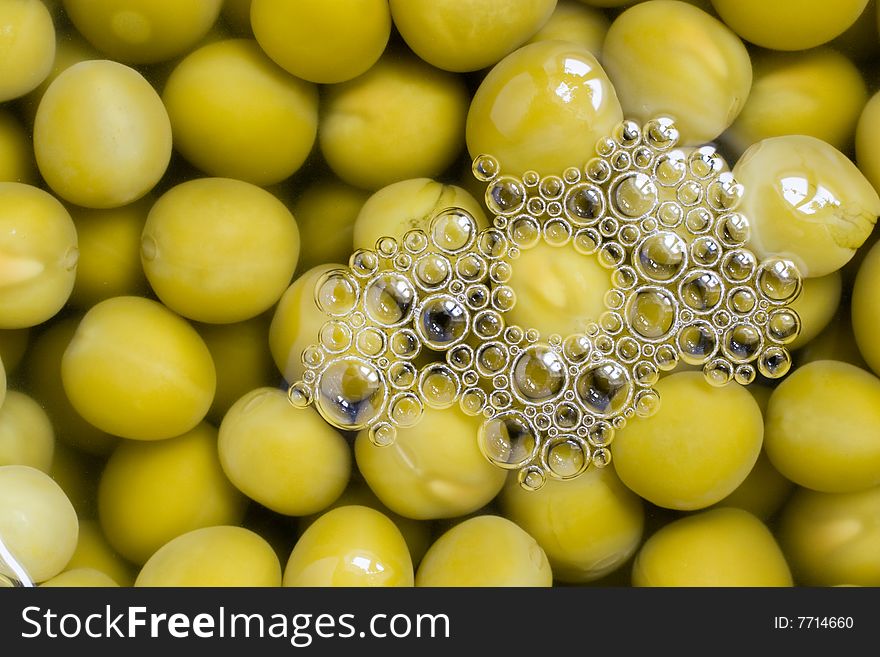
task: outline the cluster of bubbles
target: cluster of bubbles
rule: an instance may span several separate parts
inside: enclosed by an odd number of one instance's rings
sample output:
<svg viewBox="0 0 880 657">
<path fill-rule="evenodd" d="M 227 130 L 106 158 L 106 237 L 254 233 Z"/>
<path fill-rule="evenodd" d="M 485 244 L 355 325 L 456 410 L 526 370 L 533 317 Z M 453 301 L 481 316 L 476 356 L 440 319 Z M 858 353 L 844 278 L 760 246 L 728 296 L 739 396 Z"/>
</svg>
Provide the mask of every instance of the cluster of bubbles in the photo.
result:
<svg viewBox="0 0 880 657">
<path fill-rule="evenodd" d="M 789 305 L 801 290 L 801 278 L 792 262 L 781 259 L 759 260 L 745 245 L 749 236 L 748 220 L 736 210 L 744 192 L 714 148 L 677 149 L 678 132 L 671 120 L 660 118 L 642 125 L 626 120 L 596 146 L 596 156 L 580 168 L 568 168 L 559 176 L 529 171 L 518 177 L 504 174 L 494 156 L 480 155 L 473 162 L 474 175 L 487 185 L 486 202 L 494 217 L 492 226 L 479 232 L 474 218 L 459 208 L 444 209 L 432 221 L 428 231 L 410 230 L 400 241 L 384 236 L 373 249 L 354 252 L 347 268 L 328 271 L 316 284 L 315 301 L 330 318 L 320 330 L 318 342 L 303 351 L 304 375 L 288 389 L 291 402 L 299 407 L 313 404 L 329 423 L 346 430 L 367 429 L 375 445 L 391 445 L 398 429 L 417 423 L 426 407 L 445 408 L 457 403 L 465 413 L 484 417 L 477 440 L 486 457 L 500 467 L 517 470 L 524 488 L 539 489 L 548 477 L 570 479 L 592 465 L 603 468 L 610 460 L 613 437 L 631 418 L 651 416 L 660 405 L 654 386 L 661 374 L 682 362 L 700 366 L 711 384 L 751 383 L 759 373 L 768 378 L 782 377 L 792 365 L 786 346 L 799 335 L 801 321 Z M 606 311 L 580 334 L 541 336 L 537 330 L 507 324 L 504 315 L 517 301 L 509 283 L 516 258 L 542 241 L 560 248 L 567 245 L 612 271 L 612 287 L 604 297 Z"/>
</svg>

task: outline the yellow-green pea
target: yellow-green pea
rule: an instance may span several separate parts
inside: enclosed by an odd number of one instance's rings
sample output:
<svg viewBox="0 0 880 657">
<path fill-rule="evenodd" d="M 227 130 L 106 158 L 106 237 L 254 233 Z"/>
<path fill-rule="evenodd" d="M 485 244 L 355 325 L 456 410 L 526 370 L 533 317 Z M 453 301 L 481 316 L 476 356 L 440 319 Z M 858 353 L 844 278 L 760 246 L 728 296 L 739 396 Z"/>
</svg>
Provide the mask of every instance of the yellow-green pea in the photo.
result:
<svg viewBox="0 0 880 657">
<path fill-rule="evenodd" d="M 757 45 L 777 50 L 802 50 L 823 44 L 841 34 L 855 22 L 867 4 L 867 0 L 838 0 L 830 3 L 823 0 L 776 0 L 769 2 L 762 0 L 711 0 L 714 7 L 724 22 L 743 38 Z"/>
<path fill-rule="evenodd" d="M 5 546 L 33 582 L 41 582 L 55 576 L 65 568 L 77 544 L 78 522 L 75 510 L 60 487 L 44 472 L 25 465 L 0 465 L 0 535 Z M 0 563 L 0 575 L 15 575 Z"/>
<path fill-rule="evenodd" d="M 98 49 L 113 59 L 130 64 L 149 64 L 168 60 L 187 51 L 205 35 L 218 17 L 223 0 L 63 0 L 66 13 L 78 31 L 82 34 Z"/>
<path fill-rule="evenodd" d="M 59 441 L 90 454 L 107 455 L 118 442 L 118 438 L 103 431 L 84 419 L 72 406 L 64 389 L 61 373 L 62 357 L 78 326 L 80 317 L 74 316 L 55 321 L 36 337 L 28 354 L 25 370 L 25 380 L 30 394 L 44 407 L 52 422 Z"/>
<path fill-rule="evenodd" d="M 250 22 L 255 36 L 262 49 L 280 66 L 293 75 L 317 83 L 336 83 L 351 79 L 367 71 L 383 53 L 391 32 L 391 15 L 387 0 L 302 0 L 292 3 L 287 0 L 253 0 L 250 13 Z"/>
<path fill-rule="evenodd" d="M 57 440 L 53 452 L 51 466 L 47 471 L 53 479 L 62 489 L 76 510 L 80 518 L 89 518 L 96 514 L 97 487 L 98 477 L 103 466 L 103 461 L 83 451 L 71 447 Z"/>
<path fill-rule="evenodd" d="M 369 439 L 367 430 L 360 432 L 355 442 L 355 456 L 360 472 L 377 497 L 391 510 L 403 516 L 416 519 L 434 519 L 460 516 L 480 508 L 495 497 L 504 484 L 506 472 L 490 463 L 481 453 L 476 440 L 481 419 L 466 415 L 455 406 L 444 410 L 426 409 L 418 423 L 412 427 L 398 428 L 395 442 L 389 446 L 376 446 Z"/>
<path fill-rule="evenodd" d="M 302 271 L 320 264 L 332 262 L 347 262 L 352 250 L 352 237 L 355 221 L 369 194 L 342 182 L 330 179 L 317 181 L 305 188 L 300 196 L 293 202 L 292 209 L 300 230 L 301 249 L 299 266 Z"/>
<path fill-rule="evenodd" d="M 416 585 L 420 587 L 548 587 L 552 585 L 553 575 L 547 556 L 534 538 L 516 524 L 502 517 L 491 515 L 485 515 L 466 520 L 454 526 L 433 543 L 423 558 L 416 575 Z"/>
<path fill-rule="evenodd" d="M 798 367 L 819 360 L 833 360 L 849 363 L 855 366 L 868 370 L 869 368 L 858 348 L 852 325 L 847 314 L 838 314 L 834 320 L 817 336 L 807 343 L 796 352 L 796 360 Z"/>
<path fill-rule="evenodd" d="M 603 42 L 610 23 L 608 17 L 601 11 L 570 0 L 563 0 L 557 3 L 556 7 L 548 20 L 526 43 L 533 43 L 539 41 L 559 40 L 575 42 L 584 46 L 591 52 L 598 57 L 601 52 Z"/>
<path fill-rule="evenodd" d="M 801 326 L 800 335 L 787 347 L 792 350 L 800 348 L 818 335 L 827 326 L 834 316 L 839 306 L 842 292 L 842 276 L 838 270 L 822 277 L 805 279 L 800 294 L 790 306 L 800 316 Z"/>
<path fill-rule="evenodd" d="M 595 258 L 583 256 L 570 246 L 556 247 L 541 241 L 536 246 L 522 251 L 520 256 L 512 266 L 512 275 L 508 284 L 512 287 L 516 295 L 516 304 L 507 314 L 507 321 L 512 324 L 538 329 L 544 336 L 556 333 L 566 336 L 574 332 L 583 332 L 590 321 L 596 321 L 605 309 L 604 295 L 611 287 L 611 272 L 600 265 Z"/>
<path fill-rule="evenodd" d="M 10 389 L 6 394 L 6 398 L 0 406 L 0 465 L 26 465 L 48 473 L 52 463 L 55 439 L 52 425 L 46 413 L 34 399 L 23 393 Z"/>
<path fill-rule="evenodd" d="M 766 138 L 794 134 L 808 135 L 820 139 L 841 150 L 848 149 L 852 141 L 858 119 L 867 100 L 867 88 L 860 72 L 850 59 L 830 47 L 795 53 L 759 52 L 752 59 L 754 78 L 749 97 L 737 119 L 722 138 L 740 153 L 752 144 Z"/>
<path fill-rule="evenodd" d="M 80 519 L 79 534 L 76 549 L 67 565 L 67 569 L 90 569 L 99 571 L 107 575 L 121 586 L 131 586 L 135 580 L 132 565 L 121 557 L 108 542 L 97 522 L 93 520 L 86 520 Z"/>
<path fill-rule="evenodd" d="M 880 301 L 876 292 L 880 281 L 880 242 L 871 247 L 871 248 L 861 264 L 853 286 L 851 307 L 852 317 L 852 328 L 858 348 L 867 363 L 875 373 L 880 373 L 880 346 L 876 339 L 876 328 L 880 322 Z"/>
<path fill-rule="evenodd" d="M 357 505 L 372 508 L 386 516 L 391 520 L 400 532 L 407 544 L 413 564 L 417 565 L 425 554 L 431 542 L 431 533 L 432 523 L 403 517 L 389 510 L 363 481 L 352 479 L 345 490 L 324 512 L 343 506 Z M 318 513 L 301 518 L 298 527 L 301 534 L 323 514 Z"/>
<path fill-rule="evenodd" d="M 271 546 L 262 538 L 250 530 L 233 526 L 213 526 L 194 530 L 173 539 L 156 551 L 144 565 L 135 582 L 136 587 L 278 587 L 281 581 L 281 567 L 277 556 Z"/>
<path fill-rule="evenodd" d="M 824 492 L 854 492 L 880 484 L 880 379 L 851 364 L 832 361 L 814 361 L 797 369 L 775 389 L 768 407 L 765 429 L 765 448 L 772 463 L 784 476 L 802 486 Z"/>
<path fill-rule="evenodd" d="M 393 183 L 373 193 L 364 203 L 357 216 L 353 229 L 354 248 L 374 249 L 379 238 L 390 236 L 400 240 L 408 230 L 419 228 L 427 232 L 434 214 L 449 207 L 458 207 L 473 215 L 479 230 L 489 226 L 481 204 L 461 187 L 441 183 L 428 178 L 416 178 Z"/>
<path fill-rule="evenodd" d="M 210 353 L 195 329 L 184 320 L 157 302 L 139 297 L 116 297 L 97 304 L 82 319 L 62 358 L 62 379 L 65 391 L 74 409 L 88 421 L 108 433 L 138 440 L 157 440 L 179 435 L 193 428 L 205 417 L 213 398 L 216 384 L 216 375 Z"/>
<path fill-rule="evenodd" d="M 782 507 L 795 485 L 783 476 L 772 464 L 764 451 L 762 450 L 752 470 L 743 482 L 731 493 L 717 504 L 717 506 L 740 508 L 765 521 L 775 514 Z"/>
<path fill-rule="evenodd" d="M 117 208 L 101 210 L 71 207 L 70 212 L 77 230 L 79 255 L 75 282 L 70 299 L 71 306 L 87 309 L 99 302 L 114 296 L 146 294 L 147 285 L 140 259 L 141 235 L 146 218 L 153 201 L 151 197 L 144 197 L 135 203 Z"/>
<path fill-rule="evenodd" d="M 286 289 L 296 268 L 300 245 L 296 221 L 281 201 L 268 192 L 250 183 L 226 178 L 201 178 L 177 185 L 161 196 L 150 210 L 143 230 L 141 256 L 144 270 L 152 288 L 164 304 L 181 315 L 198 321 L 214 323 L 232 323 L 252 318 L 272 306 Z"/>
<path fill-rule="evenodd" d="M 522 44 L 547 22 L 556 5 L 556 0 L 389 0 L 395 25 L 410 48 L 422 59 L 439 68 L 456 72 L 474 71 L 494 64 Z"/>
<path fill-rule="evenodd" d="M 66 69 L 49 85 L 40 102 L 34 122 L 34 149 L 41 174 L 53 191 L 66 200 L 81 206 L 96 208 L 118 207 L 135 201 L 150 191 L 163 175 L 170 161 L 172 133 L 168 115 L 157 93 L 142 75 L 132 68 L 110 60 L 83 61 Z"/>
<path fill-rule="evenodd" d="M 228 409 L 247 392 L 274 382 L 277 377 L 274 373 L 272 359 L 267 339 L 268 323 L 265 317 L 261 316 L 247 321 L 231 324 L 196 324 L 196 329 L 208 348 L 214 363 L 217 379 L 216 391 L 207 417 L 218 425 Z"/>
<path fill-rule="evenodd" d="M 649 538 L 642 547 L 633 566 L 632 582 L 635 587 L 792 587 L 791 573 L 782 552 L 771 533 L 762 522 L 746 511 L 734 507 L 709 510 L 674 521 L 664 526 Z"/>
<path fill-rule="evenodd" d="M 217 430 L 203 423 L 181 436 L 163 441 L 149 442 L 125 441 L 113 452 L 101 476 L 98 494 L 98 505 L 101 525 L 109 542 L 122 556 L 135 563 L 142 564 L 161 546 L 179 535 L 201 527 L 224 524 L 239 524 L 243 516 L 246 501 L 224 475 L 217 453 Z"/>
<path fill-rule="evenodd" d="M 68 211 L 54 197 L 41 189 L 17 182 L 0 182 L 0 327 L 9 329 L 28 327 L 44 322 L 56 314 L 68 300 L 74 284 L 78 254 L 76 229 Z"/>
<path fill-rule="evenodd" d="M 614 571 L 633 555 L 641 540 L 645 518 L 641 499 L 622 484 L 612 468 L 592 468 L 570 481 L 548 480 L 542 488 L 536 491 L 525 491 L 514 478 L 510 477 L 500 497 L 501 507 L 507 517 L 532 536 L 546 553 L 556 579 L 564 582 L 582 583 L 596 580 Z"/>
<path fill-rule="evenodd" d="M 377 189 L 396 181 L 417 177 L 435 177 L 446 169 L 460 152 L 467 108 L 468 95 L 464 82 L 460 77 L 434 68 L 415 57 L 385 55 L 360 77 L 328 87 L 322 101 L 322 119 L 319 129 L 319 141 L 321 152 L 334 173 L 345 182 L 366 189 Z"/>
<path fill-rule="evenodd" d="M 251 26 L 250 15 L 252 0 L 224 0 L 221 12 L 221 16 L 236 35 L 248 37 L 253 37 L 253 31 Z"/>
<path fill-rule="evenodd" d="M 353 505 L 335 508 L 319 517 L 301 536 L 292 550 L 284 571 L 283 587 L 313 587 L 317 586 L 354 587 L 408 587 L 414 584 L 413 567 L 408 547 L 401 533 L 390 519 L 378 511 L 364 506 Z"/>
<path fill-rule="evenodd" d="M 313 408 L 297 409 L 289 401 L 285 391 L 274 388 L 263 387 L 247 393 L 230 408 L 220 425 L 218 448 L 222 467 L 230 481 L 247 496 L 274 511 L 287 515 L 304 515 L 317 512 L 329 506 L 344 490 L 351 472 L 351 458 L 349 446 L 341 435 L 324 421 Z"/>
<path fill-rule="evenodd" d="M 783 510 L 779 530 L 780 542 L 799 583 L 812 586 L 858 585 L 880 587 L 880 563 L 876 557 L 880 552 L 880 487 L 873 487 L 860 492 L 846 493 L 825 493 L 802 489 L 798 490 Z"/>
<path fill-rule="evenodd" d="M 61 72 L 73 65 L 84 61 L 102 59 L 100 53 L 80 35 L 75 31 L 69 31 L 61 35 L 57 35 L 54 61 L 51 70 L 48 75 L 38 86 L 25 96 L 17 100 L 17 104 L 29 125 L 33 126 L 39 103 L 49 85 Z"/>
<path fill-rule="evenodd" d="M 7 110 L 0 109 L 0 182 L 14 182 L 32 184 L 36 181 L 36 165 L 32 147 L 24 128 L 14 115 Z"/>
<path fill-rule="evenodd" d="M 0 359 L 4 364 L 7 374 L 13 373 L 22 359 L 28 347 L 30 335 L 30 331 L 27 327 L 20 329 L 0 329 Z"/>
<path fill-rule="evenodd" d="M 873 95 L 864 106 L 857 124 L 855 141 L 856 159 L 860 170 L 872 184 L 876 190 L 880 190 L 880 92 Z"/>
<path fill-rule="evenodd" d="M 315 301 L 315 285 L 321 276 L 329 270 L 339 268 L 343 265 L 326 264 L 316 266 L 300 275 L 283 294 L 276 307 L 269 329 L 269 345 L 275 363 L 286 381 L 293 382 L 299 379 L 305 369 L 301 357 L 303 350 L 311 344 L 317 343 L 320 329 L 331 317 L 318 308 Z"/>
<path fill-rule="evenodd" d="M 85 587 L 118 587 L 119 585 L 108 575 L 98 570 L 87 568 L 82 568 L 78 569 L 69 569 L 42 583 L 39 587 L 76 587 L 80 588 Z"/>
<path fill-rule="evenodd" d="M 594 155 L 598 139 L 609 134 L 624 116 L 611 82 L 594 55 L 583 45 L 565 42 L 546 41 L 527 45 L 513 52 L 498 63 L 482 81 L 475 94 L 467 116 L 466 139 L 470 155 L 490 154 L 498 158 L 503 173 L 517 175 L 533 169 L 542 175 L 550 174 L 559 175 L 569 166 L 581 166 Z"/>
<path fill-rule="evenodd" d="M 162 95 L 173 128 L 175 148 L 192 164 L 209 175 L 237 179 L 264 186 L 280 182 L 298 170 L 309 154 L 315 141 L 318 121 L 318 97 L 315 85 L 290 76 L 270 60 L 252 39 L 230 39 L 206 45 L 187 55 L 170 74 Z"/>
<path fill-rule="evenodd" d="M 20 97 L 34 89 L 50 72 L 55 53 L 55 30 L 51 15 L 44 4 L 39 0 L 7 0 L 0 4 L 0 52 L 4 53 L 0 65 L 0 102 Z"/>
<path fill-rule="evenodd" d="M 684 143 L 695 144 L 713 140 L 731 124 L 745 104 L 752 81 L 752 71 L 748 53 L 741 40 L 716 18 L 694 6 L 672 0 L 657 0 L 636 5 L 626 10 L 612 22 L 603 46 L 603 62 L 627 116 L 643 122 L 661 115 L 670 116 L 675 122 Z"/>
<path fill-rule="evenodd" d="M 820 277 L 835 271 L 848 262 L 870 234 L 880 210 L 880 197 L 851 160 L 835 148 L 817 138 L 801 135 L 788 135 L 763 140 L 751 146 L 734 166 L 733 175 L 746 188 L 740 210 L 750 221 L 750 246 L 760 258 L 778 256 L 791 259 L 804 277 Z"/>
<path fill-rule="evenodd" d="M 757 460 L 762 445 L 763 421 L 759 406 L 744 388 L 734 385 L 717 388 L 708 383 L 701 372 L 680 372 L 661 379 L 655 387 L 661 398 L 660 410 L 649 418 L 631 420 L 618 434 L 614 441 L 612 462 L 623 483 L 639 495 L 659 506 L 679 510 L 692 510 L 706 507 L 726 497 L 744 481 Z"/>
</svg>

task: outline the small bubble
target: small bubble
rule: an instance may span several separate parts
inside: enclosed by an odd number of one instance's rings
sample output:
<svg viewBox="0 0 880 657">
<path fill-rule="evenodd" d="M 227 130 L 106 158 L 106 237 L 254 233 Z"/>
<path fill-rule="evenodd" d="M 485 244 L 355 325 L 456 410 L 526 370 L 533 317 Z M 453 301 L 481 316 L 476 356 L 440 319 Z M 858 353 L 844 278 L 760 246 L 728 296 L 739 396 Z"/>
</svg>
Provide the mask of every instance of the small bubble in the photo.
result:
<svg viewBox="0 0 880 657">
<path fill-rule="evenodd" d="M 542 462 L 546 464 L 547 469 L 553 477 L 563 480 L 571 479 L 581 474 L 589 466 L 591 455 L 590 449 L 581 438 L 571 435 L 564 435 L 545 443 L 542 450 Z"/>
<path fill-rule="evenodd" d="M 679 297 L 686 306 L 697 313 L 707 313 L 718 307 L 722 300 L 724 292 L 724 287 L 722 281 L 714 272 L 697 270 L 692 272 L 685 277 L 679 287 Z"/>
<path fill-rule="evenodd" d="M 310 405 L 312 401 L 312 391 L 304 382 L 299 381 L 292 384 L 288 389 L 287 398 L 293 406 L 297 408 L 304 408 Z"/>
<path fill-rule="evenodd" d="M 761 355 L 758 360 L 758 368 L 762 375 L 768 378 L 778 378 L 784 376 L 790 369 L 792 363 L 790 355 L 784 347 L 770 346 Z"/>
<path fill-rule="evenodd" d="M 780 259 L 772 259 L 761 264 L 757 272 L 756 278 L 760 292 L 772 303 L 781 303 L 793 301 L 800 294 L 802 282 L 800 275 L 796 267 L 791 261 Z"/>
<path fill-rule="evenodd" d="M 423 412 L 423 406 L 421 401 L 418 396 L 412 393 L 403 393 L 392 400 L 390 407 L 390 419 L 396 426 L 403 427 L 410 427 L 415 425 L 421 417 Z"/>
<path fill-rule="evenodd" d="M 589 160 L 585 166 L 585 172 L 587 176 L 592 182 L 600 184 L 604 183 L 610 178 L 612 171 L 611 166 L 604 160 L 600 158 L 594 158 Z"/>
<path fill-rule="evenodd" d="M 602 238 L 598 231 L 591 229 L 581 229 L 574 235 L 573 244 L 576 251 L 582 255 L 592 255 L 596 253 L 602 242 Z"/>
<path fill-rule="evenodd" d="M 500 166 L 498 160 L 492 156 L 487 154 L 481 154 L 476 157 L 473 162 L 472 169 L 474 175 L 476 179 L 482 182 L 490 182 L 497 176 L 500 170 Z"/>
<path fill-rule="evenodd" d="M 646 237 L 634 251 L 633 263 L 638 271 L 650 281 L 664 283 L 672 281 L 685 271 L 687 264 L 687 246 L 681 237 L 671 231 L 662 231 Z"/>
<path fill-rule="evenodd" d="M 408 231 L 404 236 L 403 241 L 404 248 L 412 254 L 416 254 L 420 253 L 426 249 L 429 243 L 428 238 L 424 231 L 417 229 Z"/>
<path fill-rule="evenodd" d="M 539 192 L 544 199 L 548 200 L 554 200 L 560 197 L 565 189 L 565 185 L 562 179 L 559 176 L 550 175 L 543 177 L 539 185 Z"/>
<path fill-rule="evenodd" d="M 638 417 L 645 418 L 653 416 L 660 409 L 660 395 L 654 390 L 643 390 L 637 396 L 635 402 L 635 413 Z"/>
<path fill-rule="evenodd" d="M 704 377 L 708 383 L 714 386 L 719 387 L 726 385 L 732 380 L 734 375 L 733 366 L 726 360 L 722 358 L 716 358 L 705 365 L 703 369 Z"/>
<path fill-rule="evenodd" d="M 364 291 L 364 310 L 371 320 L 382 326 L 389 327 L 397 326 L 409 320 L 415 308 L 417 297 L 415 289 L 409 279 L 402 274 L 394 273 L 382 273 L 369 282 Z"/>
<path fill-rule="evenodd" d="M 476 221 L 468 212 L 460 208 L 447 208 L 436 215 L 431 224 L 431 238 L 434 244 L 442 250 L 448 253 L 458 253 L 468 248 L 474 240 L 477 231 Z"/>
<path fill-rule="evenodd" d="M 718 343 L 715 331 L 709 323 L 704 321 L 696 321 L 682 326 L 677 337 L 677 344 L 683 361 L 692 365 L 701 365 L 705 363 L 714 355 L 718 348 Z"/>
<path fill-rule="evenodd" d="M 363 277 L 368 277 L 374 274 L 377 270 L 379 266 L 379 257 L 373 252 L 366 249 L 359 249 L 352 254 L 349 260 L 349 267 L 356 276 Z"/>
<path fill-rule="evenodd" d="M 369 429 L 368 436 L 372 444 L 378 447 L 386 447 L 392 445 L 396 439 L 396 429 L 390 423 L 380 423 Z"/>
<path fill-rule="evenodd" d="M 566 245 L 571 240 L 572 234 L 572 230 L 571 226 L 568 222 L 558 219 L 551 219 L 544 224 L 543 231 L 545 241 L 551 246 L 557 247 Z"/>
<path fill-rule="evenodd" d="M 532 217 L 527 215 L 520 215 L 511 221 L 507 229 L 507 233 L 512 243 L 522 248 L 527 249 L 534 247 L 540 241 L 541 235 L 541 230 L 538 221 Z"/>
<path fill-rule="evenodd" d="M 638 219 L 652 212 L 657 205 L 658 199 L 658 191 L 651 177 L 643 173 L 632 173 L 624 176 L 617 180 L 612 186 L 610 194 L 610 207 L 619 216 L 627 220 Z"/>
<path fill-rule="evenodd" d="M 494 180 L 486 190 L 485 197 L 486 205 L 493 214 L 512 214 L 521 210 L 526 202 L 526 192 L 521 181 L 511 176 L 503 176 Z"/>
<path fill-rule="evenodd" d="M 478 388 L 472 388 L 465 391 L 462 395 L 459 401 L 460 406 L 463 412 L 468 415 L 473 416 L 479 415 L 485 407 L 487 402 L 486 393 L 482 390 Z"/>
<path fill-rule="evenodd" d="M 797 338 L 801 330 L 801 323 L 799 315 L 793 310 L 787 308 L 773 311 L 769 316 L 766 328 L 767 336 L 773 341 L 780 344 L 789 344 Z"/>
<path fill-rule="evenodd" d="M 436 363 L 428 366 L 422 371 L 419 377 L 418 388 L 421 397 L 427 406 L 440 409 L 450 407 L 458 398 L 461 384 L 458 377 L 453 370 L 444 364 Z"/>
<path fill-rule="evenodd" d="M 702 201 L 703 189 L 699 182 L 692 180 L 686 180 L 678 186 L 676 196 L 679 202 L 686 206 L 693 206 Z"/>
<path fill-rule="evenodd" d="M 537 466 L 530 466 L 519 471 L 518 476 L 518 481 L 521 487 L 526 490 L 532 492 L 536 491 L 542 488 L 547 480 L 543 470 Z M 542 561 L 535 563 L 543 563 L 543 559 Z"/>
<path fill-rule="evenodd" d="M 590 367 L 583 371 L 575 382 L 575 389 L 580 400 L 589 411 L 600 416 L 612 416 L 622 411 L 629 401 L 632 393 L 632 384 L 626 371 L 620 364 L 612 361 L 605 361 Z"/>
<path fill-rule="evenodd" d="M 478 444 L 483 454 L 492 462 L 505 469 L 518 469 L 533 459 L 537 451 L 539 444 L 534 431 L 526 419 L 522 414 L 513 411 L 503 413 L 483 423 L 479 430 Z"/>
<path fill-rule="evenodd" d="M 392 258 L 398 251 L 399 246 L 397 242 L 393 237 L 385 236 L 378 239 L 375 246 L 375 250 L 378 255 L 383 258 Z"/>
</svg>

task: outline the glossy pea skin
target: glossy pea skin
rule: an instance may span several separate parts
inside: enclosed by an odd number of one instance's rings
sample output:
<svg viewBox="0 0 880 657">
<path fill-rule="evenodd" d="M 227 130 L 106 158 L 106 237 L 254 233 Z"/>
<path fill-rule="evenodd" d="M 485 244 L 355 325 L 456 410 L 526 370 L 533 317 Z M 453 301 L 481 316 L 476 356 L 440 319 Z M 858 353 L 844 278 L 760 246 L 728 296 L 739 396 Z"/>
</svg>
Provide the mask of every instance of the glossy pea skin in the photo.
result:
<svg viewBox="0 0 880 657">
<path fill-rule="evenodd" d="M 429 178 L 414 178 L 393 183 L 376 191 L 366 199 L 356 217 L 353 228 L 353 238 L 354 248 L 374 249 L 380 237 L 390 236 L 400 241 L 408 230 L 417 229 L 429 232 L 431 220 L 435 214 L 449 207 L 459 207 L 474 217 L 479 231 L 489 225 L 484 212 L 479 202 L 464 189 L 455 185 L 444 184 Z"/>
<path fill-rule="evenodd" d="M 643 122 L 661 115 L 669 116 L 676 122 L 683 144 L 697 144 L 715 139 L 734 121 L 748 98 L 753 77 L 749 54 L 741 40 L 716 18 L 694 6 L 672 0 L 657 0 L 633 5 L 612 21 L 603 46 L 602 59 L 627 117 Z"/>
<path fill-rule="evenodd" d="M 408 587 L 413 585 L 413 568 L 407 544 L 400 532 L 388 518 L 378 511 L 364 506 L 353 505 L 335 508 L 319 517 L 301 536 L 294 547 L 284 570 L 283 587 L 329 586 L 346 587 Z"/>
<path fill-rule="evenodd" d="M 750 218 L 750 248 L 761 258 L 776 256 L 792 259 L 803 277 L 820 277 L 836 271 L 849 261 L 868 237 L 880 212 L 880 197 L 854 163 L 832 146 L 816 138 L 802 135 L 789 135 L 765 139 L 749 147 L 733 168 L 733 176 L 744 185 L 745 191 L 739 211 Z"/>
<path fill-rule="evenodd" d="M 474 94 L 467 117 L 466 141 L 470 155 L 491 154 L 499 160 L 503 174 L 520 175 L 529 169 L 542 175 L 551 174 L 559 175 L 568 166 L 581 166 L 593 156 L 598 139 L 610 133 L 613 127 L 622 120 L 623 114 L 615 90 L 599 62 L 585 46 L 569 42 L 547 41 L 526 45 L 508 55 L 490 70 Z"/>
</svg>

